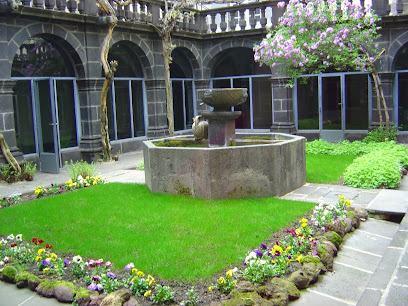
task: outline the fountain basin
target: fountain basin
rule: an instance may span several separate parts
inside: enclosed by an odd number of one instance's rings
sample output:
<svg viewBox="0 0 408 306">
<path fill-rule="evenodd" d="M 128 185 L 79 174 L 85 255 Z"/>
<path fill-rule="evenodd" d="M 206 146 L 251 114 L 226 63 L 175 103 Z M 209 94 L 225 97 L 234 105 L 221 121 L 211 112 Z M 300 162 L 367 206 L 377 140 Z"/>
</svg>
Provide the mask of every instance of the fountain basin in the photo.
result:
<svg viewBox="0 0 408 306">
<path fill-rule="evenodd" d="M 215 111 L 222 111 L 229 110 L 232 106 L 237 106 L 245 102 L 248 96 L 248 88 L 218 88 L 214 89 L 201 89 L 197 90 L 199 99 L 206 104 L 213 107 Z"/>
<path fill-rule="evenodd" d="M 272 139 L 280 139 L 280 142 L 223 147 L 168 147 L 156 146 L 155 143 L 164 139 L 145 141 L 143 146 L 146 184 L 151 191 L 157 193 L 183 194 L 201 198 L 211 199 L 215 198 L 220 199 L 230 198 L 253 197 L 282 196 L 305 184 L 306 180 L 305 147 L 305 138 L 294 135 L 275 133 L 264 133 L 260 134 L 252 133 L 250 134 L 237 134 L 235 138 L 241 138 L 245 136 L 268 136 Z"/>
</svg>

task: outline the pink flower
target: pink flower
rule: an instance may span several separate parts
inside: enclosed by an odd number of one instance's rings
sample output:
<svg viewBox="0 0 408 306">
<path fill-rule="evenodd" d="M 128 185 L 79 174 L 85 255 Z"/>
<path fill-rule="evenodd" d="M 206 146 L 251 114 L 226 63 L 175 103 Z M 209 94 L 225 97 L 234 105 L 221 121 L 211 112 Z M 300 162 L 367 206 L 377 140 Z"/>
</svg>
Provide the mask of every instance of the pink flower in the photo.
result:
<svg viewBox="0 0 408 306">
<path fill-rule="evenodd" d="M 101 258 L 96 261 L 96 265 L 102 265 L 103 263 L 103 259 Z"/>
<path fill-rule="evenodd" d="M 111 267 L 112 265 L 113 264 L 109 261 L 108 260 L 105 264 L 106 267 Z"/>
<path fill-rule="evenodd" d="M 280 8 L 286 7 L 284 6 L 286 5 L 285 1 L 281 1 L 277 3 L 277 7 Z"/>
<path fill-rule="evenodd" d="M 96 262 L 95 261 L 91 259 L 90 261 L 89 259 L 88 265 L 91 267 L 96 267 Z"/>
</svg>

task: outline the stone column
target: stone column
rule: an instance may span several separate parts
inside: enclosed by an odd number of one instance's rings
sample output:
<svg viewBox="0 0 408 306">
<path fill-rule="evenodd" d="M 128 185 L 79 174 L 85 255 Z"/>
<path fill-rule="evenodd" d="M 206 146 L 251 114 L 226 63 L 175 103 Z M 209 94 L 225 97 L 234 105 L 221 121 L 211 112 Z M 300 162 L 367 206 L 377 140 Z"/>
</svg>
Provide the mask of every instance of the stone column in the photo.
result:
<svg viewBox="0 0 408 306">
<path fill-rule="evenodd" d="M 102 148 L 101 134 L 100 127 L 100 104 L 101 90 L 105 79 L 97 78 L 90 78 L 88 79 L 81 79 L 77 80 L 79 100 L 80 102 L 80 112 L 82 136 L 80 142 L 80 148 L 83 160 L 90 162 L 98 160 L 102 156 L 100 155 Z"/>
<path fill-rule="evenodd" d="M 20 161 L 22 160 L 22 154 L 19 150 L 16 143 L 16 137 L 14 117 L 13 98 L 13 88 L 16 82 L 17 81 L 11 80 L 2 79 L 0 82 L 0 130 L 3 134 L 8 146 L 9 146 L 10 151 L 17 160 Z M 0 163 L 7 164 L 7 162 L 4 157 L 0 152 Z"/>
<path fill-rule="evenodd" d="M 287 133 L 292 134 L 296 133 L 296 128 L 294 122 L 292 91 L 292 89 L 285 87 L 289 79 L 284 77 L 275 77 L 270 79 L 272 88 L 272 116 L 273 120 L 272 125 L 270 129 L 273 132 Z"/>
<path fill-rule="evenodd" d="M 148 124 L 147 137 L 153 138 L 166 136 L 168 135 L 167 114 L 166 102 L 165 81 L 163 80 L 150 79 L 145 81 L 146 88 L 146 92 L 148 115 Z"/>
<path fill-rule="evenodd" d="M 393 88 L 395 76 L 395 72 L 380 72 L 379 74 L 383 90 L 385 100 L 390 118 L 390 122 L 393 122 L 394 118 L 393 117 L 394 112 L 393 97 Z M 380 124 L 379 119 L 379 115 L 377 107 L 377 93 L 375 89 L 375 85 L 371 77 L 373 91 L 372 100 L 372 117 L 371 128 L 379 127 Z M 381 107 L 383 120 L 383 124 L 385 124 L 385 115 L 384 110 L 382 104 Z"/>
</svg>

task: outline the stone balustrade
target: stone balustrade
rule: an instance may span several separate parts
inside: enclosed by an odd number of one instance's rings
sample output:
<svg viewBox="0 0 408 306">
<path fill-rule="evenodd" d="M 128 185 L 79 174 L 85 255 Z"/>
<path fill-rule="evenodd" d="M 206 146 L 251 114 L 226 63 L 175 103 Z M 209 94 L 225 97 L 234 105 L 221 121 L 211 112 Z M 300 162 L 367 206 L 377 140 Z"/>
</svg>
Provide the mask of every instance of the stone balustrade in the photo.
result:
<svg viewBox="0 0 408 306">
<path fill-rule="evenodd" d="M 279 0 L 273 1 L 262 1 L 212 9 L 197 10 L 193 9 L 185 9 L 186 13 L 194 13 L 185 16 L 182 21 L 178 23 L 176 30 L 181 31 L 204 34 L 208 33 L 212 34 L 237 31 L 245 31 L 273 26 L 283 14 L 284 9 L 276 7 Z M 132 0 L 130 4 L 126 6 L 118 6 L 114 1 L 110 0 L 112 6 L 116 9 L 118 20 L 126 22 L 135 22 L 159 24 L 164 12 L 164 5 L 163 1 L 157 0 L 144 1 L 136 0 Z M 21 0 L 20 6 L 54 11 L 66 14 L 88 15 L 95 16 L 103 16 L 102 12 L 98 6 L 97 1 L 89 0 Z M 398 15 L 405 14 L 408 10 L 408 0 L 360 0 L 363 6 L 366 1 L 371 3 L 373 8 L 379 16 Z"/>
</svg>

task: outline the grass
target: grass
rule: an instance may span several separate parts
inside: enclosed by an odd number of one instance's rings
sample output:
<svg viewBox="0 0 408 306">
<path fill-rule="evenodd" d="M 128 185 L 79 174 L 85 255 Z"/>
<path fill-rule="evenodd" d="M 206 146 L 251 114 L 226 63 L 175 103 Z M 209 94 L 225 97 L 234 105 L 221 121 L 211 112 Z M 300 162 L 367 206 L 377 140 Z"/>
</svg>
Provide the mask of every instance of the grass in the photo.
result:
<svg viewBox="0 0 408 306">
<path fill-rule="evenodd" d="M 318 155 L 310 154 L 306 154 L 306 181 L 312 183 L 337 183 L 341 182 L 343 173 L 347 166 L 351 164 L 356 157 L 357 156 L 351 155 L 336 155 L 316 154 Z"/>
<path fill-rule="evenodd" d="M 206 279 L 229 266 L 240 263 L 249 249 L 254 248 L 271 236 L 274 231 L 284 228 L 315 206 L 311 203 L 296 202 L 270 198 L 237 199 L 227 200 L 206 200 L 174 195 L 152 194 L 146 186 L 142 185 L 112 183 L 33 201 L 6 209 L 0 210 L 0 233 L 5 235 L 22 233 L 26 240 L 37 236 L 53 246 L 56 251 L 69 253 L 95 259 L 101 258 L 112 261 L 118 269 L 133 261 L 137 268 L 160 278 L 193 281 L 199 278 Z"/>
</svg>

